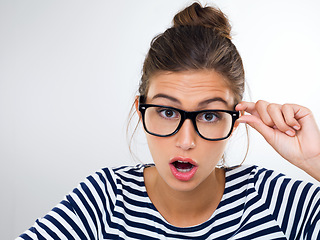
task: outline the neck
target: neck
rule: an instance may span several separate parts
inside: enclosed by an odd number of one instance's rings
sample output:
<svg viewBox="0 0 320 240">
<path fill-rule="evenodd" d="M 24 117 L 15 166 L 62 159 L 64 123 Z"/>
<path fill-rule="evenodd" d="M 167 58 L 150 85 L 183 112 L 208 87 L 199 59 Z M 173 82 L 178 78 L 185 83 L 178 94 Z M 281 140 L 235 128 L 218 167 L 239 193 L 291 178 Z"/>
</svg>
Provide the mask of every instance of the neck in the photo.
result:
<svg viewBox="0 0 320 240">
<path fill-rule="evenodd" d="M 148 194 L 152 202 L 163 217 L 170 223 L 176 226 L 182 227 L 193 226 L 201 223 L 209 219 L 219 204 L 224 191 L 225 177 L 223 169 L 215 169 L 207 179 L 194 189 L 190 191 L 178 191 L 169 187 L 166 183 L 157 173 L 155 168 L 149 170 L 154 172 L 149 175 L 152 179 L 145 177 L 145 180 Z"/>
</svg>

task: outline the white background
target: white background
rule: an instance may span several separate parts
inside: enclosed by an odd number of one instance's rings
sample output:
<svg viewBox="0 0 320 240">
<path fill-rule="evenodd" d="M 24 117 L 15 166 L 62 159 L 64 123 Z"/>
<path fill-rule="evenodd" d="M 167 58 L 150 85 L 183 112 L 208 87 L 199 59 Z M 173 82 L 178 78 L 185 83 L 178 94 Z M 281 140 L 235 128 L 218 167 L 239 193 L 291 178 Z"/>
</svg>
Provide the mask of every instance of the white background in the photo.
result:
<svg viewBox="0 0 320 240">
<path fill-rule="evenodd" d="M 31 226 L 36 218 L 43 216 L 83 179 L 99 168 L 127 164 L 135 164 L 128 150 L 126 135 L 127 117 L 138 86 L 143 59 L 154 36 L 169 27 L 174 14 L 191 1 L 171 0 L 76 1 L 0 0 L 0 176 L 1 184 L 0 207 L 0 239 L 12 239 Z M 320 91 L 320 2 L 315 0 L 293 1 L 220 0 L 213 2 L 229 16 L 233 27 L 233 39 L 243 59 L 252 100 L 264 99 L 280 103 L 292 102 L 307 106 L 313 111 L 318 123 L 320 119 L 319 95 Z M 251 131 L 251 144 L 246 164 L 257 164 L 285 173 L 291 177 L 317 182 L 279 157 L 265 142 L 261 136 Z M 245 139 L 241 130 L 233 138 L 227 152 L 228 160 L 233 163 L 240 163 L 245 149 Z M 143 133 L 138 133 L 133 149 L 141 161 L 151 163 Z"/>
</svg>

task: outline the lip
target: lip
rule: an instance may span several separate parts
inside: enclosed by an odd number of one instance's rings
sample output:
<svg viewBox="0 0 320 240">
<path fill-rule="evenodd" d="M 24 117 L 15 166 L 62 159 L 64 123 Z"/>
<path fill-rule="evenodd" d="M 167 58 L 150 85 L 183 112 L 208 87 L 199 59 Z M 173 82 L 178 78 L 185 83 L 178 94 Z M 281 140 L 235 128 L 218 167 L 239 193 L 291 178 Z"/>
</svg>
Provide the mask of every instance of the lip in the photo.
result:
<svg viewBox="0 0 320 240">
<path fill-rule="evenodd" d="M 178 161 L 188 162 L 196 167 L 198 167 L 198 165 L 195 161 L 190 158 L 183 157 L 179 156 L 172 158 L 169 163 L 169 164 L 173 164 L 171 163 Z"/>
<path fill-rule="evenodd" d="M 192 179 L 196 172 L 198 168 L 198 164 L 196 162 L 189 158 L 182 157 L 178 156 L 180 157 L 175 157 L 171 159 L 169 163 L 171 172 L 176 179 L 182 181 L 188 181 Z M 177 170 L 173 163 L 177 161 L 180 161 L 187 162 L 193 165 L 193 167 L 190 171 L 186 172 L 182 172 Z"/>
</svg>

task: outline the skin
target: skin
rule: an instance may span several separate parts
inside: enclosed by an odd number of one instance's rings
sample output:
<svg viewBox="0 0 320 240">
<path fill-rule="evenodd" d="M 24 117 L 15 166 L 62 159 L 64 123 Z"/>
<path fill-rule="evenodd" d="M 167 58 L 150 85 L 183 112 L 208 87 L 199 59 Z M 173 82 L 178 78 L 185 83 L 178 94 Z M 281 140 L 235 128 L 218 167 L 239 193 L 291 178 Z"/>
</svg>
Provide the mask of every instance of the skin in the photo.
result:
<svg viewBox="0 0 320 240">
<path fill-rule="evenodd" d="M 216 167 L 224 152 L 228 139 L 220 141 L 208 141 L 200 137 L 196 132 L 190 120 L 186 120 L 178 133 L 169 137 L 158 137 L 146 133 L 149 148 L 156 167 L 146 168 L 144 172 L 145 183 L 149 197 L 162 216 L 171 224 L 178 227 L 185 227 L 197 225 L 209 219 L 216 209 L 221 200 L 224 191 L 225 177 L 224 170 Z M 287 160 L 304 170 L 320 181 L 320 132 L 309 109 L 297 105 L 289 104 L 283 105 L 273 104 L 263 101 L 258 101 L 257 103 L 243 102 L 236 106 L 236 111 L 248 112 L 240 117 L 235 126 L 235 129 L 239 123 L 246 123 L 261 133 L 272 147 Z M 169 72 L 161 72 L 151 77 L 147 96 L 146 103 L 170 106 L 189 111 L 194 111 L 208 109 L 219 109 L 234 110 L 234 97 L 223 76 L 212 70 L 199 70 L 197 71 Z M 170 171 L 169 163 L 172 158 L 178 156 L 187 157 L 198 163 L 198 169 L 193 178 L 188 181 L 177 180 Z M 138 107 L 138 100 L 135 105 Z"/>
<path fill-rule="evenodd" d="M 270 103 L 261 100 L 255 103 L 249 102 L 242 102 L 236 106 L 236 111 L 245 111 L 249 114 L 241 117 L 237 122 L 246 123 L 258 131 L 266 140 L 283 158 L 304 171 L 317 180 L 320 181 L 320 132 L 312 113 L 308 108 L 294 104 L 286 104 L 282 105 L 278 104 Z"/>
<path fill-rule="evenodd" d="M 208 141 L 200 137 L 196 132 L 190 120 L 186 120 L 178 133 L 170 137 L 159 137 L 146 134 L 149 147 L 151 153 L 156 167 L 147 168 L 144 173 L 146 187 L 149 197 L 155 206 L 165 219 L 173 225 L 183 227 L 195 225 L 205 221 L 210 217 L 220 202 L 224 189 L 225 178 L 223 170 L 215 168 L 222 156 L 228 140 L 218 141 Z M 170 106 L 182 109 L 188 111 L 193 111 L 207 109 L 223 109 L 232 110 L 234 107 L 234 97 L 223 76 L 213 71 L 189 71 L 175 73 L 169 72 L 158 74 L 152 77 L 149 88 L 146 103 Z M 190 181 L 184 182 L 176 179 L 172 174 L 169 165 L 170 160 L 175 156 L 189 157 L 198 164 L 198 170 L 194 176 Z M 165 95 L 165 97 L 154 97 L 159 94 Z M 217 98 L 221 100 L 219 100 L 207 101 L 206 100 Z"/>
</svg>

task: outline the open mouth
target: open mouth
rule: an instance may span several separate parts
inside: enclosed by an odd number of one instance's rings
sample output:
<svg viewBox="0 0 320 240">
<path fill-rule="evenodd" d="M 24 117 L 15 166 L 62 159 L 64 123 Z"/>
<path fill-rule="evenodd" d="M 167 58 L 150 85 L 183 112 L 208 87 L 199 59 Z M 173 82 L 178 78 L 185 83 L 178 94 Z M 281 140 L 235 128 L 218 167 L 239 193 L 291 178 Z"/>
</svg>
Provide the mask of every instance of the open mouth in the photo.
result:
<svg viewBox="0 0 320 240">
<path fill-rule="evenodd" d="M 172 163 L 172 165 L 176 168 L 178 172 L 185 173 L 191 171 L 192 169 L 195 165 L 194 165 L 189 162 L 181 161 L 179 160 Z"/>
<path fill-rule="evenodd" d="M 189 158 L 179 157 L 174 157 L 170 162 L 170 168 L 173 175 L 176 179 L 183 181 L 188 181 L 192 179 L 198 168 L 197 163 L 193 161 L 193 160 Z"/>
</svg>

